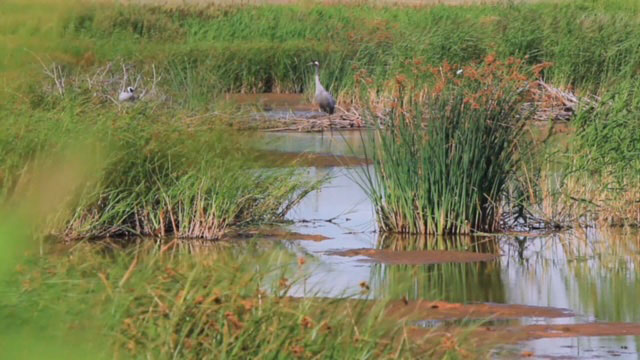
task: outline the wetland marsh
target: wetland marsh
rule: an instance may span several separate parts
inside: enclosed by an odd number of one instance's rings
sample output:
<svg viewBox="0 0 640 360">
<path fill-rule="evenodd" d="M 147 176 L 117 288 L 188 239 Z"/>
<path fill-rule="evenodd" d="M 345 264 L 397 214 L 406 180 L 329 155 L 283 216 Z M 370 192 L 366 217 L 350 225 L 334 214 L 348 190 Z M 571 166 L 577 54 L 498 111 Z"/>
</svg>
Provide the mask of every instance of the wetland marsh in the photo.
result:
<svg viewBox="0 0 640 360">
<path fill-rule="evenodd" d="M 0 70 L 3 99 L 0 103 L 0 267 L 0 358 L 181 358 L 367 358 L 540 358 L 640 358 L 640 232 L 640 72 L 640 6 L 632 0 L 577 0 L 470 4 L 336 3 L 220 4 L 128 4 L 116 2 L 8 1 L 0 3 Z M 313 104 L 313 74 L 307 63 L 320 61 L 322 82 L 338 101 L 337 113 L 328 117 Z M 136 101 L 118 101 L 118 94 L 128 86 L 135 87 Z"/>
</svg>

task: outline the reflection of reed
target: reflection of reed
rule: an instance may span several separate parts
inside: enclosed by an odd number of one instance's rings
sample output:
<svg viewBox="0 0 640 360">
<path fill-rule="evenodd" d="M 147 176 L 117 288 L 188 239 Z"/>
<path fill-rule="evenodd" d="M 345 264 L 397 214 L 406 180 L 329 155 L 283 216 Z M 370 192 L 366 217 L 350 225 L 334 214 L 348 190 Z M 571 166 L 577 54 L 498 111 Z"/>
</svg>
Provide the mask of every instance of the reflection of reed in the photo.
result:
<svg viewBox="0 0 640 360">
<path fill-rule="evenodd" d="M 600 321 L 640 321 L 640 308 L 637 304 L 640 294 L 640 234 L 637 230 L 617 228 L 576 228 L 571 231 L 544 237 L 514 238 L 506 236 L 499 240 L 503 257 L 502 266 L 511 270 L 515 280 L 524 280 L 519 287 L 510 288 L 509 291 L 523 299 L 534 296 L 531 292 L 532 287 L 545 293 L 548 299 L 543 295 L 541 300 L 550 302 L 541 305 L 553 305 L 568 306 L 577 313 L 587 316 L 593 316 Z M 559 282 L 558 286 L 552 285 L 555 281 Z"/>
<path fill-rule="evenodd" d="M 561 236 L 563 253 L 567 260 L 567 265 L 571 275 L 565 279 L 571 301 L 584 312 L 593 314 L 598 320 L 609 321 L 640 321 L 640 307 L 638 301 L 640 293 L 640 232 L 634 229 L 612 228 L 591 229 Z"/>
<path fill-rule="evenodd" d="M 505 302 L 505 292 L 500 273 L 500 265 L 498 261 L 477 263 L 453 263 L 417 266 L 401 265 L 373 265 L 370 283 L 372 284 L 377 297 L 440 300 L 459 302 Z M 500 251 L 495 237 L 463 235 L 453 236 L 442 236 L 419 234 L 409 235 L 405 234 L 383 233 L 378 237 L 377 248 L 399 251 L 424 250 L 447 250 L 481 252 L 494 254 Z"/>
<path fill-rule="evenodd" d="M 444 236 L 420 234 L 381 233 L 378 239 L 377 248 L 382 249 L 387 249 L 399 251 L 420 250 L 449 250 L 468 251 L 488 253 L 497 253 L 499 248 L 495 237 L 485 236 L 459 235 Z"/>
<path fill-rule="evenodd" d="M 418 299 L 438 300 L 467 303 L 472 302 L 489 302 L 504 303 L 506 299 L 504 285 L 501 277 L 499 261 L 484 263 L 467 263 L 461 264 L 453 263 L 417 266 L 397 265 L 384 265 L 378 264 L 373 266 L 370 283 L 377 298 L 399 299 L 404 297 L 409 300 Z"/>
<path fill-rule="evenodd" d="M 104 255 L 116 254 L 124 251 L 134 253 L 138 256 L 187 256 L 194 260 L 209 260 L 227 256 L 231 257 L 248 256 L 263 257 L 271 252 L 278 254 L 278 250 L 284 253 L 290 252 L 288 248 L 289 243 L 269 240 L 263 240 L 251 238 L 244 239 L 238 238 L 231 241 L 213 241 L 201 239 L 159 238 L 150 238 L 141 237 L 124 239 L 116 238 L 108 238 L 86 244 L 96 251 Z"/>
</svg>

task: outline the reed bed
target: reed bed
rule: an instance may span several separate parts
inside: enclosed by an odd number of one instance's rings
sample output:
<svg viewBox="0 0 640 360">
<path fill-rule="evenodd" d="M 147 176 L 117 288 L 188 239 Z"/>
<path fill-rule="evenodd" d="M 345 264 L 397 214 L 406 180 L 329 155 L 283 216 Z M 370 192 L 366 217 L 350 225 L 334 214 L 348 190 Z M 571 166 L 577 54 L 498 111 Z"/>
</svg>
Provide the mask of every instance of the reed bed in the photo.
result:
<svg viewBox="0 0 640 360">
<path fill-rule="evenodd" d="M 205 109 L 216 103 L 212 99 L 228 92 L 312 92 L 312 73 L 306 64 L 313 60 L 320 60 L 322 81 L 338 98 L 339 105 L 358 101 L 355 74 L 366 69 L 377 88 L 383 89 L 384 83 L 399 73 L 408 73 L 416 59 L 434 66 L 446 60 L 453 64 L 465 65 L 480 61 L 491 53 L 504 60 L 511 56 L 525 58 L 528 65 L 551 62 L 555 65 L 545 71 L 545 81 L 559 87 L 571 86 L 582 92 L 595 92 L 615 85 L 616 81 L 633 76 L 640 57 L 638 6 L 633 0 L 595 1 L 580 1 L 505 4 L 456 7 L 444 6 L 376 6 L 369 4 L 332 4 L 242 5 L 172 6 L 100 4 L 74 4 L 59 21 L 45 27 L 34 26 L 27 21 L 12 23 L 1 31 L 11 45 L 21 38 L 31 52 L 43 48 L 39 55 L 68 67 L 90 71 L 107 63 L 123 60 L 140 68 L 154 64 L 163 76 L 158 85 L 166 95 L 182 106 Z M 20 72 L 35 59 L 30 53 L 12 45 L 7 49 L 13 55 L 0 68 L 12 72 Z M 20 19 L 20 6 L 8 4 L 3 12 Z M 46 44 L 39 43 L 40 39 L 48 39 Z"/>
<path fill-rule="evenodd" d="M 530 226 L 536 222 L 540 223 L 535 227 L 560 229 L 578 226 L 638 226 L 640 222 L 640 195 L 637 190 L 640 179 L 640 167 L 637 156 L 640 152 L 637 139 L 639 135 L 638 84 L 636 79 L 629 79 L 604 92 L 598 103 L 582 103 L 570 125 L 570 132 L 546 137 L 536 150 L 526 155 L 526 161 L 521 162 L 515 181 L 511 183 L 508 198 L 514 210 L 523 214 Z"/>
<path fill-rule="evenodd" d="M 74 156 L 73 167 L 53 167 L 38 174 L 31 192 L 20 194 L 15 206 L 0 205 L 0 256 L 4 260 L 0 265 L 0 310 L 5 326 L 0 333 L 4 345 L 2 355 L 25 358 L 82 359 L 90 352 L 94 358 L 258 358 L 413 358 L 420 356 L 451 358 L 470 353 L 472 343 L 448 337 L 406 338 L 411 326 L 403 318 L 387 316 L 387 302 L 362 299 L 293 298 L 288 295 L 308 276 L 313 258 L 300 258 L 291 253 L 286 244 L 270 241 L 240 244 L 223 242 L 138 239 L 134 241 L 107 240 L 100 242 L 85 241 L 69 244 L 32 236 L 51 214 L 59 213 L 65 205 L 64 199 L 74 194 L 77 186 L 93 176 L 90 158 Z M 353 289 L 366 298 L 369 294 L 368 285 Z M 474 347 L 472 351 L 484 353 L 490 349 Z"/>
<path fill-rule="evenodd" d="M 446 64 L 439 68 L 427 69 L 426 78 L 432 77 L 433 87 L 421 87 L 400 76 L 396 79 L 395 97 L 390 100 L 390 112 L 379 123 L 377 133 L 367 145 L 367 154 L 373 161 L 373 169 L 365 168 L 362 172 L 359 181 L 373 202 L 379 226 L 384 231 L 405 233 L 454 234 L 467 234 L 473 232 L 493 232 L 499 230 L 502 192 L 519 159 L 520 136 L 530 113 L 522 111 L 522 105 L 527 97 L 526 77 L 519 73 L 519 64 L 515 59 L 506 64 L 489 57 L 480 68 L 467 67 L 460 73 Z"/>
<path fill-rule="evenodd" d="M 573 168 L 576 173 L 576 180 L 586 188 L 593 188 L 583 196 L 591 205 L 591 215 L 599 222 L 616 225 L 640 225 L 640 193 L 638 189 L 640 182 L 640 141 L 640 82 L 636 79 L 630 79 L 621 83 L 617 87 L 606 92 L 600 107 L 585 107 L 576 117 L 576 140 L 574 149 L 575 159 Z"/>
<path fill-rule="evenodd" d="M 294 169 L 266 169 L 252 146 L 260 142 L 257 134 L 236 134 L 212 124 L 209 119 L 195 119 L 149 106 L 126 107 L 120 112 L 89 103 L 91 95 L 69 93 L 63 98 L 47 99 L 48 104 L 41 109 L 3 108 L 2 134 L 0 138 L 0 152 L 3 158 L 0 185 L 3 204 L 20 195 L 29 183 L 29 169 L 42 167 L 50 156 L 75 143 L 86 143 L 87 154 L 96 166 L 93 179 L 79 186 L 69 200 L 69 210 L 56 215 L 50 231 L 69 239 L 93 237 L 141 235 L 220 239 L 230 228 L 280 220 L 288 210 L 308 192 L 321 183 L 307 180 L 302 171 Z"/>
</svg>

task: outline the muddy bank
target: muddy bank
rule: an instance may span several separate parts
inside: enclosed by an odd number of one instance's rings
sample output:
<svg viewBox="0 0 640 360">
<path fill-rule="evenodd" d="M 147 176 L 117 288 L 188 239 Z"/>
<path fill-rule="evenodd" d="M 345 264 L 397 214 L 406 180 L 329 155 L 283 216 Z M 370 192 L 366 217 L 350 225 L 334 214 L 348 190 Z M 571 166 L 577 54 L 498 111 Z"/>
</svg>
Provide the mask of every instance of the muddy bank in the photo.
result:
<svg viewBox="0 0 640 360">
<path fill-rule="evenodd" d="M 313 302 L 318 307 L 331 306 L 351 306 L 355 308 L 368 308 L 384 305 L 386 318 L 401 321 L 433 320 L 442 321 L 471 319 L 506 320 L 528 318 L 544 318 L 548 319 L 571 318 L 577 315 L 569 309 L 561 308 L 507 304 L 486 303 L 474 304 L 453 303 L 444 301 L 418 301 L 394 300 L 387 303 L 371 300 L 348 298 L 337 299 L 316 297 L 306 300 Z M 301 297 L 284 297 L 280 301 L 291 302 L 303 301 Z M 370 286 L 364 283 L 360 285 L 365 293 Z M 536 331 L 544 331 L 543 326 Z M 456 326 L 449 326 L 453 328 L 464 328 Z"/>
<path fill-rule="evenodd" d="M 265 229 L 250 230 L 234 234 L 229 240 L 238 239 L 249 239 L 254 238 L 266 240 L 297 240 L 320 241 L 327 240 L 331 238 L 318 234 L 304 234 L 293 231 L 289 231 L 278 228 L 263 228 Z"/>
<path fill-rule="evenodd" d="M 358 261 L 388 264 L 421 265 L 432 264 L 455 263 L 483 262 L 495 260 L 500 257 L 494 254 L 456 251 L 442 251 L 438 250 L 422 251 L 400 251 L 373 249 L 352 249 L 348 250 L 329 251 L 325 254 L 330 255 L 348 257 L 362 256 L 366 258 Z"/>
<path fill-rule="evenodd" d="M 452 303 L 440 301 L 400 301 L 390 303 L 388 309 L 388 315 L 399 318 L 407 318 L 417 320 L 444 320 L 467 319 L 511 319 L 528 317 L 545 318 L 562 318 L 576 316 L 570 309 L 521 305 L 482 303 L 484 304 L 466 304 Z"/>
<path fill-rule="evenodd" d="M 505 344 L 547 338 L 563 338 L 586 337 L 613 336 L 640 336 L 640 323 L 585 323 L 583 324 L 564 324 L 542 325 L 531 325 L 512 327 L 478 327 L 470 332 L 466 329 L 461 327 L 451 327 L 439 330 L 428 329 L 424 328 L 409 328 L 408 335 L 417 341 L 428 338 L 437 337 L 439 333 L 446 334 L 452 334 L 468 332 L 469 336 L 468 339 L 479 345 L 484 346 L 494 344 Z"/>
</svg>

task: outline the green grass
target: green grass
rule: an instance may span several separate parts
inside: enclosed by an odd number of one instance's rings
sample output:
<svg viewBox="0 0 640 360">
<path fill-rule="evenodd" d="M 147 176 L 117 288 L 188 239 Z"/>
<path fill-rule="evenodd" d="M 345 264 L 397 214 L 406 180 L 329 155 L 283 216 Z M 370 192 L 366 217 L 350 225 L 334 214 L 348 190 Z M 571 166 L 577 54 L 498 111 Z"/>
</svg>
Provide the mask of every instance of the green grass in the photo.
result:
<svg viewBox="0 0 640 360">
<path fill-rule="evenodd" d="M 86 95 L 68 93 L 63 100 L 47 97 L 40 109 L 29 106 L 1 110 L 2 117 L 0 141 L 0 153 L 3 159 L 0 181 L 3 202 L 19 195 L 29 182 L 29 170 L 49 164 L 48 158 L 71 144 L 87 143 L 86 154 L 96 166 L 93 179 L 78 186 L 69 202 L 70 210 L 57 215 L 51 231 L 69 238 L 76 238 L 133 235 L 171 236 L 219 239 L 230 229 L 260 223 L 278 221 L 304 195 L 320 183 L 305 180 L 304 172 L 294 169 L 264 169 L 252 148 L 260 141 L 257 135 L 248 132 L 240 134 L 219 127 L 209 118 L 195 119 L 173 112 L 155 109 L 154 105 L 123 108 L 120 112 L 91 103 Z"/>
<path fill-rule="evenodd" d="M 383 321 L 381 309 L 372 310 L 364 303 L 343 303 L 338 300 L 331 301 L 297 300 L 276 294 L 285 294 L 292 280 L 279 281 L 289 275 L 287 256 L 277 251 L 262 256 L 265 249 L 251 247 L 227 252 L 205 245 L 194 253 L 186 244 L 162 252 L 163 245 L 146 242 L 130 249 L 114 248 L 83 244 L 58 256 L 28 259 L 4 286 L 2 305 L 3 318 L 7 324 L 40 323 L 53 314 L 60 320 L 80 328 L 87 327 L 95 332 L 96 338 L 106 336 L 103 351 L 128 358 L 150 357 L 155 358 L 283 358 L 308 357 L 387 358 L 397 351 L 407 355 L 412 345 L 398 346 L 401 324 Z M 77 331 L 67 330 L 68 335 L 77 335 Z M 260 263 L 262 271 L 255 271 Z"/>
<path fill-rule="evenodd" d="M 640 4 L 632 0 L 592 0 L 456 7 L 436 6 L 420 7 L 302 3 L 293 5 L 179 7 L 175 8 L 47 1 L 27 2 L 12 0 L 0 3 L 0 76 L 3 100 L 0 105 L 0 310 L 3 320 L 2 357 L 69 357 L 171 358 L 368 358 L 459 357 L 454 348 L 446 353 L 431 344 L 414 343 L 405 339 L 406 324 L 384 317 L 383 302 L 372 304 L 334 300 L 288 299 L 286 292 L 301 270 L 280 245 L 258 243 L 242 248 L 129 241 L 130 248 L 80 242 L 57 253 L 55 240 L 49 243 L 36 234 L 51 233 L 71 238 L 137 235 L 219 238 L 232 229 L 277 221 L 308 191 L 318 186 L 296 169 L 273 169 L 252 151 L 260 136 L 221 127 L 222 95 L 228 92 L 311 92 L 310 60 L 322 62 L 322 82 L 345 104 L 353 100 L 366 108 L 368 99 L 392 109 L 367 151 L 374 159 L 374 171 L 364 176 L 383 230 L 416 233 L 460 233 L 496 230 L 503 191 L 522 157 L 515 147 L 524 119 L 516 116 L 520 98 L 489 91 L 486 100 L 498 107 L 475 109 L 468 96 L 485 88 L 468 82 L 436 94 L 408 88 L 397 93 L 400 83 L 436 89 L 441 63 L 453 64 L 447 72 L 449 86 L 456 68 L 474 69 L 490 54 L 503 61 L 513 56 L 529 65 L 552 62 L 542 73 L 546 82 L 604 96 L 599 108 L 579 110 L 573 162 L 561 170 L 577 176 L 569 182 L 555 181 L 564 201 L 587 203 L 613 221 L 637 217 L 637 79 L 640 62 Z M 502 302 L 506 296 L 494 264 L 420 267 L 411 298 L 427 296 L 459 301 L 475 301 L 483 289 Z M 131 107 L 111 102 L 125 82 L 123 63 L 131 84 L 140 76 L 140 89 L 149 95 Z M 407 275 L 405 267 L 386 267 L 372 276 L 378 284 L 398 282 Z M 591 304 L 608 320 L 633 320 L 638 314 L 616 314 L 603 302 Z M 65 77 L 65 88 L 56 86 L 39 61 L 48 67 L 55 61 L 57 81 Z M 452 245 L 420 239 L 408 246 L 422 249 Z M 605 282 L 631 275 L 623 265 L 615 275 L 597 274 Z M 599 284 L 584 276 L 579 288 L 594 291 Z M 397 298 L 407 290 L 400 287 L 382 295 Z M 576 273 L 588 273 L 584 263 L 575 265 Z M 635 277 L 627 284 L 636 292 Z M 608 290 L 623 293 L 617 284 Z"/>
<path fill-rule="evenodd" d="M 275 358 L 314 357 L 387 358 L 392 356 L 409 357 L 417 350 L 413 344 L 401 341 L 403 323 L 382 318 L 384 303 L 352 302 L 287 298 L 287 293 L 299 278 L 302 270 L 283 246 L 272 242 L 247 244 L 237 247 L 226 245 L 215 246 L 210 242 L 157 242 L 144 239 L 119 245 L 113 242 L 93 243 L 85 241 L 66 246 L 51 238 L 47 240 L 35 235 L 45 228 L 49 217 L 64 211 L 65 199 L 74 194 L 77 187 L 95 177 L 90 157 L 72 153 L 69 158 L 50 162 L 56 165 L 31 174 L 33 180 L 25 184 L 28 190 L 17 194 L 14 203 L 0 205 L 0 253 L 3 261 L 0 270 L 0 310 L 5 326 L 0 333 L 2 358 L 85 358 L 88 352 L 95 358 Z"/>
<path fill-rule="evenodd" d="M 414 358 L 418 355 L 455 360 L 464 352 L 468 354 L 467 343 L 457 341 L 455 348 L 439 347 L 440 338 L 408 341 L 406 333 L 409 323 L 385 316 L 386 301 L 335 299 L 296 299 L 288 296 L 290 289 L 305 279 L 308 265 L 301 265 L 284 244 L 272 242 L 220 243 L 193 240 L 164 242 L 146 239 L 124 242 L 113 241 L 95 242 L 85 241 L 64 245 L 51 238 L 34 237 L 50 215 L 63 211 L 64 199 L 73 194 L 75 187 L 93 177 L 90 158 L 72 156 L 63 164 L 74 165 L 53 167 L 35 176 L 39 178 L 13 207 L 0 206 L 0 254 L 3 260 L 0 270 L 0 312 L 5 326 L 0 332 L 1 356 L 13 358 L 85 358 L 88 352 L 95 358 L 256 358 L 279 359 L 304 358 Z"/>
<path fill-rule="evenodd" d="M 640 224 L 640 194 L 637 189 L 640 184 L 640 107 L 640 83 L 635 77 L 619 84 L 616 88 L 606 92 L 598 105 L 583 108 L 576 118 L 576 141 L 573 149 L 574 161 L 571 165 L 575 172 L 576 180 L 592 190 L 585 194 L 591 204 L 592 217 L 605 223 L 635 225 Z M 594 187 L 592 179 L 597 179 Z"/>
<path fill-rule="evenodd" d="M 606 92 L 600 104 L 593 106 L 585 106 L 578 115 L 575 122 L 578 145 L 575 151 L 583 152 L 585 157 L 581 159 L 585 167 L 599 176 L 613 175 L 613 180 L 620 182 L 627 180 L 634 181 L 640 173 L 640 144 L 638 140 L 640 136 L 640 82 L 636 79 L 630 79 L 619 84 L 616 88 Z"/>
<path fill-rule="evenodd" d="M 640 112 L 638 105 L 638 92 L 640 88 L 637 79 L 633 78 L 621 82 L 615 87 L 604 92 L 600 101 L 583 104 L 572 121 L 569 132 L 554 135 L 527 156 L 518 172 L 517 181 L 513 182 L 509 196 L 515 207 L 521 206 L 527 209 L 533 221 L 539 220 L 555 228 L 567 228 L 575 225 L 592 226 L 638 226 L 640 222 L 640 194 L 637 189 L 640 182 L 639 144 Z"/>
<path fill-rule="evenodd" d="M 165 9 L 161 7 L 110 6 L 88 8 L 69 18 L 64 37 L 95 42 L 85 50 L 94 52 L 100 61 L 123 58 L 138 63 L 158 62 L 163 69 L 179 69 L 193 78 L 192 88 L 207 89 L 211 92 L 238 92 L 299 91 L 310 86 L 310 70 L 304 65 L 315 58 L 323 64 L 323 80 L 334 92 L 350 94 L 354 86 L 354 75 L 361 69 L 366 69 L 379 87 L 395 75 L 409 70 L 406 63 L 419 59 L 428 64 L 439 64 L 446 60 L 455 64 L 467 64 L 479 61 L 492 52 L 501 60 L 513 56 L 526 59 L 530 65 L 547 61 L 555 64 L 546 73 L 548 80 L 589 90 L 635 75 L 640 64 L 640 18 L 630 10 L 637 7 L 631 0 L 611 1 L 578 1 L 554 3 L 456 7 L 395 7 L 335 5 L 327 6 L 308 4 L 280 6 L 272 5 Z"/>
<path fill-rule="evenodd" d="M 551 62 L 555 65 L 545 71 L 545 79 L 558 85 L 571 85 L 585 92 L 615 86 L 616 82 L 636 75 L 640 64 L 640 20 L 637 3 L 630 0 L 578 0 L 578 1 L 466 6 L 461 7 L 435 6 L 418 7 L 361 5 L 325 5 L 306 3 L 297 5 L 221 6 L 163 8 L 159 6 L 127 6 L 115 4 L 88 4 L 58 5 L 66 11 L 54 11 L 53 4 L 38 10 L 11 2 L 3 5 L 7 17 L 22 19 L 25 13 L 64 13 L 42 21 L 47 26 L 38 26 L 30 21 L 18 21 L 0 29 L 0 35 L 7 40 L 7 55 L 0 69 L 12 72 L 29 67 L 32 74 L 38 67 L 24 65 L 36 63 L 25 48 L 85 74 L 97 66 L 122 60 L 144 70 L 155 64 L 162 77 L 162 91 L 184 106 L 206 108 L 215 105 L 213 98 L 227 92 L 310 92 L 312 74 L 306 63 L 318 59 L 323 66 L 322 82 L 345 102 L 357 98 L 355 75 L 364 68 L 378 89 L 384 89 L 386 81 L 401 73 L 410 74 L 414 61 L 435 65 L 444 62 L 464 65 L 480 61 L 490 53 L 503 60 L 511 56 L 525 58 L 528 64 Z"/>
<path fill-rule="evenodd" d="M 48 205 L 51 212 L 59 211 L 59 204 L 48 204 L 43 196 L 23 201 L 24 209 L 2 209 L 3 219 L 0 225 L 0 237 L 3 253 L 22 250 L 0 269 L 0 310 L 5 326 L 0 333 L 3 357 L 20 358 L 86 358 L 87 352 L 96 358 L 266 358 L 270 359 L 308 357 L 333 358 L 409 358 L 418 351 L 418 345 L 402 341 L 404 324 L 384 318 L 384 302 L 373 304 L 363 301 L 295 299 L 286 294 L 299 278 L 302 269 L 295 265 L 295 259 L 283 247 L 272 242 L 250 244 L 237 247 L 215 246 L 208 242 L 163 243 L 144 240 L 121 247 L 111 242 L 95 244 L 84 242 L 65 247 L 56 242 L 42 244 L 39 251 L 22 221 L 46 215 L 32 210 Z M 57 191 L 61 199 L 69 193 L 48 183 L 45 190 Z"/>
<path fill-rule="evenodd" d="M 0 67 L 7 102 L 39 108 L 41 118 L 48 111 L 58 111 L 51 79 L 43 75 L 39 57 L 47 67 L 52 61 L 60 64 L 60 74 L 64 74 L 66 98 L 78 93 L 87 95 L 69 111 L 106 113 L 117 107 L 111 101 L 125 82 L 121 65 L 125 63 L 130 83 L 141 77 L 140 91 L 150 91 L 141 108 L 138 116 L 147 117 L 150 108 L 170 109 L 183 118 L 230 111 L 222 99 L 226 92 L 311 92 L 311 72 L 306 63 L 317 58 L 323 65 L 321 81 L 339 97 L 339 103 L 358 102 L 363 108 L 370 99 L 382 101 L 390 95 L 395 76 L 417 78 L 426 69 L 445 61 L 455 67 L 478 64 L 490 54 L 503 61 L 511 56 L 523 60 L 526 66 L 550 61 L 553 65 L 543 70 L 541 77 L 556 85 L 574 87 L 580 94 L 595 93 L 603 95 L 625 91 L 624 80 L 636 78 L 640 67 L 640 21 L 637 2 L 626 0 L 580 0 L 576 1 L 463 6 L 380 6 L 369 3 L 354 5 L 324 5 L 311 2 L 294 5 L 213 5 L 196 7 L 126 6 L 119 4 L 92 4 L 68 3 L 26 4 L 14 1 L 4 2 L 0 9 L 7 21 L 0 27 L 3 55 Z M 167 184 L 161 184 L 163 197 L 184 196 L 196 201 L 192 194 L 168 191 Z M 630 155 L 627 160 L 619 159 L 618 168 L 635 169 L 626 166 L 635 152 L 623 150 L 612 152 Z M 581 151 L 597 146 L 605 149 L 614 145 L 589 141 Z M 604 109 L 597 113 L 584 111 L 579 120 L 591 117 L 603 117 Z M 156 231 L 166 219 L 147 220 Z M 630 147 L 633 131 L 623 131 L 628 140 L 621 147 Z M 19 163 L 4 166 L 14 170 L 21 167 L 19 157 L 11 157 Z M 366 81 L 370 94 L 363 96 L 362 80 Z M 123 213 L 114 212 L 117 222 L 126 217 Z M 105 76 L 94 80 L 110 64 Z M 226 116 L 227 124 L 240 122 Z M 10 177 L 5 170 L 0 179 Z"/>
</svg>

